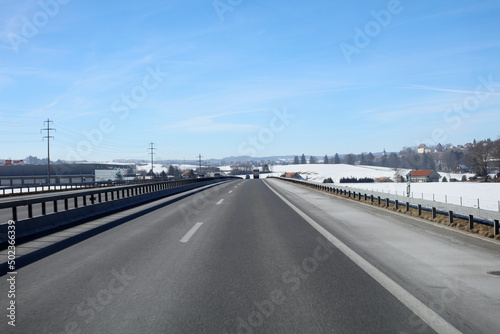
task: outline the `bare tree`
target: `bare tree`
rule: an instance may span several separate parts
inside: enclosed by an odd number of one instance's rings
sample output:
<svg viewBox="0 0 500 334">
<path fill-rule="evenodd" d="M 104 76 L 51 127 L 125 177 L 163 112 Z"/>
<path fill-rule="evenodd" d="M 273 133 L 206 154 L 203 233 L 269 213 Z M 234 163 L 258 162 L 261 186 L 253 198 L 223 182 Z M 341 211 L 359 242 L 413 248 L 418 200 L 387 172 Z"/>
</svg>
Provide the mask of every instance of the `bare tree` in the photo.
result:
<svg viewBox="0 0 500 334">
<path fill-rule="evenodd" d="M 487 174 L 487 163 L 490 153 L 491 142 L 486 141 L 482 141 L 475 144 L 467 151 L 467 159 L 475 169 L 477 175 L 485 177 Z"/>
</svg>

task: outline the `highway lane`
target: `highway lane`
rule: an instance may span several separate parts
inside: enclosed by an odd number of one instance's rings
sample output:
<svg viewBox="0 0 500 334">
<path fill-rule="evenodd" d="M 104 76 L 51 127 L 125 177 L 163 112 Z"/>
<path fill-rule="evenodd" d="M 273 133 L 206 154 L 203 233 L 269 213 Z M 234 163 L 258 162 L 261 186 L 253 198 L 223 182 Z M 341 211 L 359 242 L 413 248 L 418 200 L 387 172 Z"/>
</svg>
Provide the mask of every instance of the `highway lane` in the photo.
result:
<svg viewBox="0 0 500 334">
<path fill-rule="evenodd" d="M 273 180 L 268 182 L 292 203 L 304 212 L 332 235 L 360 255 L 373 266 L 436 313 L 461 331 L 468 333 L 496 333 L 500 327 L 500 278 L 496 273 L 500 273 L 500 242 L 448 227 L 398 213 L 391 213 L 386 210 L 328 194 L 299 187 L 277 180 Z M 413 317 L 412 322 L 424 324 Z"/>
<path fill-rule="evenodd" d="M 432 329 L 421 321 L 412 311 L 331 243 L 271 190 L 263 180 L 243 180 L 221 184 L 138 217 L 127 220 L 113 227 L 49 254 L 18 270 L 16 278 L 17 332 L 58 333 L 134 333 L 138 332 L 169 333 L 218 332 L 223 333 L 301 333 L 305 332 L 330 333 L 433 333 Z M 293 202 L 298 200 L 286 189 L 268 182 Z M 15 332 L 3 321 L 0 325 L 0 332 Z M 326 225 L 331 221 L 317 214 L 314 219 Z M 2 277 L 0 291 L 8 291 L 6 279 Z M 0 296 L 1 305 L 7 305 L 7 295 L 2 292 Z M 317 208 L 304 208 L 312 217 Z M 346 204 L 342 201 L 334 200 L 337 209 Z"/>
</svg>

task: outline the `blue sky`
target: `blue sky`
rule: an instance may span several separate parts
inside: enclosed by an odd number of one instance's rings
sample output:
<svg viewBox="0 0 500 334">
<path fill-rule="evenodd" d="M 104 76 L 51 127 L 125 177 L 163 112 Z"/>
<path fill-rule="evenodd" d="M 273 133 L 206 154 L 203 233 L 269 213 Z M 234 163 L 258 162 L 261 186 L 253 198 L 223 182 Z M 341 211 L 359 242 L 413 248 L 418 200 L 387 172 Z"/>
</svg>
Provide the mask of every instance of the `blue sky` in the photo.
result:
<svg viewBox="0 0 500 334">
<path fill-rule="evenodd" d="M 106 161 L 122 158 L 148 159 L 148 143 L 154 142 L 159 159 L 195 159 L 199 153 L 205 158 L 220 158 L 228 156 L 311 155 L 391 151 L 420 144 L 462 144 L 476 139 L 497 138 L 500 134 L 500 5 L 499 1 L 341 1 L 185 0 L 173 1 L 87 1 L 67 0 L 15 1 L 0 0 L 0 159 L 22 159 L 29 155 L 46 157 L 46 144 L 40 131 L 47 119 L 52 120 L 55 140 L 51 141 L 51 159 Z"/>
</svg>

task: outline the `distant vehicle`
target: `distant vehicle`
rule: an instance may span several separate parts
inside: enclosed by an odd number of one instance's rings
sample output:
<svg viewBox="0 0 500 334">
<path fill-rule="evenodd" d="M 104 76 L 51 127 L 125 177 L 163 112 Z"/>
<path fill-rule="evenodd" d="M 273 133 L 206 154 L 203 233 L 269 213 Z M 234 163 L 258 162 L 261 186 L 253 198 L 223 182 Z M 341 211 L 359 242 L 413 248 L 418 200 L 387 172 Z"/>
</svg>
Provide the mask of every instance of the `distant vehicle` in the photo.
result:
<svg viewBox="0 0 500 334">
<path fill-rule="evenodd" d="M 245 177 L 245 179 L 250 179 L 250 175 L 248 173 Z"/>
<path fill-rule="evenodd" d="M 205 178 L 207 177 L 203 174 L 201 174 L 197 177 L 200 178 Z"/>
<path fill-rule="evenodd" d="M 254 169 L 253 171 L 253 175 L 254 179 L 259 179 L 259 169 Z"/>
<path fill-rule="evenodd" d="M 217 178 L 221 177 L 223 176 L 219 173 L 214 173 L 214 176 L 212 177 Z"/>
</svg>

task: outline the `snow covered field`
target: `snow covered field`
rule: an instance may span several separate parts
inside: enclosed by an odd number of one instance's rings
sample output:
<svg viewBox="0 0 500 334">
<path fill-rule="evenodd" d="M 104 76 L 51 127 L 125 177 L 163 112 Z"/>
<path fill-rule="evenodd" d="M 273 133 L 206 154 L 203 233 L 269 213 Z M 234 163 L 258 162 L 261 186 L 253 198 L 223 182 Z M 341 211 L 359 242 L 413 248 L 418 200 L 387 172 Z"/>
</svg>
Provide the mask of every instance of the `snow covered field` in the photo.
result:
<svg viewBox="0 0 500 334">
<path fill-rule="evenodd" d="M 499 211 L 500 203 L 500 183 L 455 182 L 436 182 L 434 183 L 412 183 L 411 186 L 412 197 L 472 207 L 477 207 L 479 202 L 479 207 L 486 210 Z M 322 183 L 324 179 L 331 177 L 335 184 L 339 184 L 340 179 L 344 177 L 348 178 L 351 177 L 362 178 L 367 177 L 375 179 L 385 177 L 395 180 L 396 172 L 400 175 L 405 176 L 409 171 L 409 169 L 400 169 L 397 171 L 391 168 L 368 166 L 356 166 L 340 164 L 336 165 L 315 164 L 311 165 L 301 165 L 271 166 L 272 173 L 266 175 L 279 176 L 286 172 L 297 172 L 305 179 L 315 182 Z M 352 188 L 385 192 L 393 194 L 406 195 L 406 183 L 359 183 L 357 184 L 341 184 Z M 439 173 L 441 177 L 446 176 L 447 179 L 454 178 L 461 180 L 462 175 L 470 176 L 473 174 L 461 174 Z"/>
</svg>

